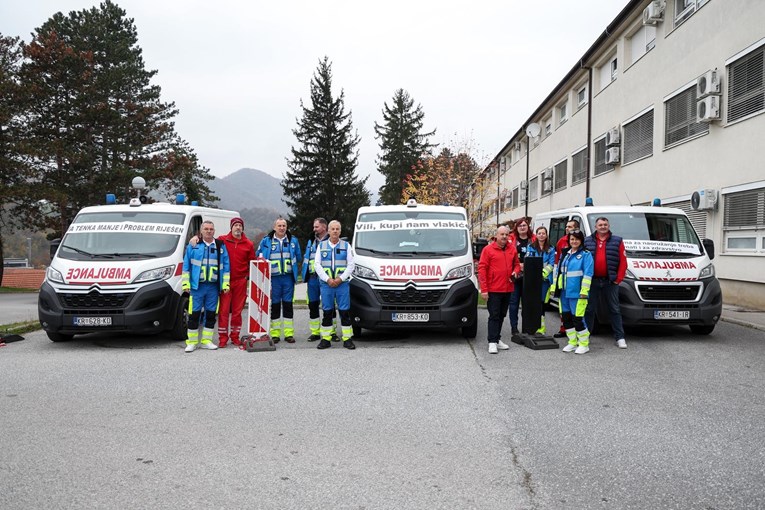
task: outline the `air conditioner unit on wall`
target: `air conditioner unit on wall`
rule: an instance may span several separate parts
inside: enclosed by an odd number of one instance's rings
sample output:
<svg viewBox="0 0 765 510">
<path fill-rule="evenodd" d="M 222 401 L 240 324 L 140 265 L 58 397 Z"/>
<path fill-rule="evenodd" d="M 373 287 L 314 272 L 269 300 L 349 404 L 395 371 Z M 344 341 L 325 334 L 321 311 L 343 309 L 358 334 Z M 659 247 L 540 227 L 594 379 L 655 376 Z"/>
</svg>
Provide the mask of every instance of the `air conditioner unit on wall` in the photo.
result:
<svg viewBox="0 0 765 510">
<path fill-rule="evenodd" d="M 721 95 L 721 87 L 720 76 L 717 70 L 710 70 L 701 75 L 697 80 L 696 91 L 697 99 L 701 99 L 711 95 Z"/>
<path fill-rule="evenodd" d="M 712 210 L 716 208 L 717 202 L 717 192 L 713 189 L 702 189 L 694 192 L 691 196 L 691 207 L 695 210 Z"/>
<path fill-rule="evenodd" d="M 521 150 L 521 142 L 514 142 L 513 146 L 514 150 L 519 151 Z"/>
<path fill-rule="evenodd" d="M 613 147 L 606 149 L 605 161 L 607 165 L 615 166 L 620 164 L 620 152 L 619 147 Z"/>
<path fill-rule="evenodd" d="M 697 101 L 697 122 L 710 122 L 720 120 L 720 107 L 719 96 L 708 96 Z"/>
<path fill-rule="evenodd" d="M 606 132 L 606 146 L 610 147 L 611 146 L 615 146 L 620 144 L 620 130 L 619 126 L 617 126 L 612 128 Z"/>
<path fill-rule="evenodd" d="M 643 11 L 643 19 L 642 21 L 643 25 L 657 25 L 662 19 L 665 8 L 665 2 L 662 0 L 653 0 Z"/>
<path fill-rule="evenodd" d="M 521 190 L 526 190 L 528 185 L 528 182 L 524 180 L 520 182 L 519 186 Z"/>
</svg>

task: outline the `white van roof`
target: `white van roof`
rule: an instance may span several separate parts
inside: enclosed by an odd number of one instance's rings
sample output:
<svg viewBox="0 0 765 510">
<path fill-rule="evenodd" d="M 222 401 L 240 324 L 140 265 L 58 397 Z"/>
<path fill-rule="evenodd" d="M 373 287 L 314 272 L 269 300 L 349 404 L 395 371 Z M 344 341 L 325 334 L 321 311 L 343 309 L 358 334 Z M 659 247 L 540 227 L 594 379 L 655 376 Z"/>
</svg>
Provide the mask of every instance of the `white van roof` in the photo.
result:
<svg viewBox="0 0 765 510">
<path fill-rule="evenodd" d="M 658 213 L 679 214 L 685 216 L 685 212 L 677 208 L 658 206 L 633 206 L 616 205 L 612 206 L 579 206 L 540 213 L 534 217 L 560 216 L 566 214 L 571 214 L 576 213 L 586 215 L 590 215 L 594 214 L 607 217 L 611 213 Z"/>
<path fill-rule="evenodd" d="M 149 210 L 155 212 L 181 212 L 186 214 L 197 213 L 201 213 L 204 218 L 206 214 L 211 214 L 216 216 L 239 215 L 236 211 L 225 210 L 201 206 L 183 205 L 179 205 L 168 203 L 153 203 L 149 204 L 142 204 L 139 206 L 131 206 L 127 204 L 99 205 L 86 207 L 80 210 L 78 214 L 82 213 L 110 211 L 121 212 L 126 211 L 137 212 L 143 210 Z"/>
</svg>

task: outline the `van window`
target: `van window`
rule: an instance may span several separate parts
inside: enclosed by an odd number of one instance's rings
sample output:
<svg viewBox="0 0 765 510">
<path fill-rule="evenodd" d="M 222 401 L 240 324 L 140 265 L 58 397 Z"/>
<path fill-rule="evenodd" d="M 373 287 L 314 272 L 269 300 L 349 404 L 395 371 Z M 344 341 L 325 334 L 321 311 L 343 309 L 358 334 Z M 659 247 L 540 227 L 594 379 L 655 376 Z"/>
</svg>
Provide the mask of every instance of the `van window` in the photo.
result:
<svg viewBox="0 0 765 510">
<path fill-rule="evenodd" d="M 552 245 L 555 245 L 561 237 L 565 236 L 566 225 L 568 220 L 567 216 L 562 217 L 552 218 L 550 224 L 549 232 L 548 236 Z"/>
<path fill-rule="evenodd" d="M 124 260 L 163 257 L 173 254 L 176 250 L 183 231 L 184 213 L 167 213 L 152 211 L 110 211 L 79 214 L 68 230 L 59 247 L 58 256 L 65 259 L 78 260 Z"/>
<path fill-rule="evenodd" d="M 414 209 L 403 211 L 379 211 L 363 213 L 357 219 L 358 222 L 370 222 L 390 220 L 397 220 L 416 219 L 420 220 L 433 219 L 439 219 L 465 221 L 465 215 L 461 213 L 449 212 L 426 211 L 418 210 Z"/>
<path fill-rule="evenodd" d="M 703 254 L 703 247 L 688 218 L 682 215 L 663 213 L 633 213 L 611 213 L 605 216 L 609 219 L 610 230 L 616 235 L 628 240 L 646 240 L 693 244 L 699 247 L 699 252 Z M 595 221 L 603 214 L 589 214 L 588 219 L 592 232 L 595 232 Z"/>
</svg>

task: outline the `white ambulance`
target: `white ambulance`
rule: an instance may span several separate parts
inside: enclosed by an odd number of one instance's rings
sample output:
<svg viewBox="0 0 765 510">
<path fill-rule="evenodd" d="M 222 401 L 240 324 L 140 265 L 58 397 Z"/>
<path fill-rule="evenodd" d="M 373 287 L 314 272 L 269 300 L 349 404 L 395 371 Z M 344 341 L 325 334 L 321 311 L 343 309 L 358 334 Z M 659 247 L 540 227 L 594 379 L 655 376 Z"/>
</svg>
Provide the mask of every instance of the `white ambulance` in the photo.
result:
<svg viewBox="0 0 765 510">
<path fill-rule="evenodd" d="M 461 328 L 462 335 L 467 338 L 476 337 L 478 284 L 474 270 L 466 210 L 461 207 L 420 205 L 411 199 L 406 205 L 363 207 L 358 210 L 353 241 L 355 256 L 355 269 L 350 283 L 352 324 L 355 337 L 359 336 L 362 329 L 413 328 Z"/>
<path fill-rule="evenodd" d="M 534 219 L 533 228 L 546 225 L 552 244 L 565 234 L 565 224 L 571 219 L 578 219 L 583 233 L 588 236 L 594 232 L 597 218 L 604 217 L 608 219 L 612 233 L 623 238 L 627 257 L 627 273 L 619 289 L 622 318 L 625 326 L 668 324 L 688 325 L 695 334 L 708 334 L 712 332 L 722 313 L 722 292 L 711 261 L 714 257 L 714 242 L 708 239 L 700 240 L 685 212 L 677 208 L 660 207 L 657 199 L 654 206 L 593 206 L 577 207 L 539 214 Z M 597 322 L 608 323 L 606 310 L 602 306 L 597 313 Z"/>
<path fill-rule="evenodd" d="M 104 331 L 154 334 L 169 331 L 175 340 L 186 339 L 188 296 L 181 288 L 182 263 L 185 247 L 190 238 L 199 232 L 203 221 L 214 221 L 216 236 L 228 233 L 231 219 L 238 216 L 236 212 L 189 205 L 177 205 L 166 203 L 145 204 L 135 197 L 129 204 L 86 207 L 79 212 L 62 239 L 48 269 L 38 299 L 39 320 L 50 339 L 57 342 L 69 340 L 76 334 Z M 183 203 L 182 194 L 177 201 Z"/>
</svg>

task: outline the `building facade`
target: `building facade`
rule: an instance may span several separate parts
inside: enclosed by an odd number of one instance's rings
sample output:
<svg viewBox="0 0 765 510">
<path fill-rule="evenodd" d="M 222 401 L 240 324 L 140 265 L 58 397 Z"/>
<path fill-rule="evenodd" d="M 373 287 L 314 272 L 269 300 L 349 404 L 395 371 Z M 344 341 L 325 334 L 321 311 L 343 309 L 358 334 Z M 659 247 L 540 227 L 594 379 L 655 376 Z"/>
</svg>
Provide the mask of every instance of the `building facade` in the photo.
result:
<svg viewBox="0 0 765 510">
<path fill-rule="evenodd" d="M 588 196 L 601 205 L 649 204 L 656 197 L 665 205 L 685 209 L 700 236 L 715 241 L 717 275 L 722 284 L 726 303 L 765 308 L 765 151 L 759 151 L 765 132 L 765 2 L 758 0 L 642 0 L 630 2 L 492 160 L 475 186 L 483 195 L 472 212 L 475 236 L 487 234 L 497 222 L 585 203 Z"/>
</svg>

